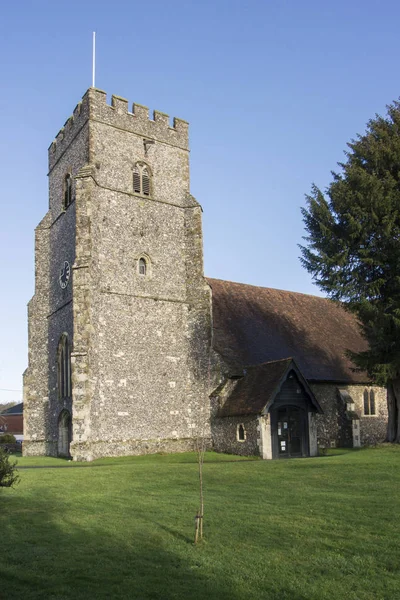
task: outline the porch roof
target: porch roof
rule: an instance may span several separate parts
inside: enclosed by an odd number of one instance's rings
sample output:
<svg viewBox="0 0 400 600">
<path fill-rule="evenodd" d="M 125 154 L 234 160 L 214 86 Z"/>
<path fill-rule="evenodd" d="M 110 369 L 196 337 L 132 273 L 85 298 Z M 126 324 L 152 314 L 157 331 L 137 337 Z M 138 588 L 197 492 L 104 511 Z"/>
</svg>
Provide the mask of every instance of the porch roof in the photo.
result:
<svg viewBox="0 0 400 600">
<path fill-rule="evenodd" d="M 223 405 L 218 412 L 218 417 L 237 416 L 242 416 L 254 414 L 260 414 L 268 411 L 274 401 L 277 394 L 290 371 L 294 371 L 303 387 L 316 411 L 322 414 L 322 410 L 307 382 L 301 373 L 295 362 L 292 358 L 288 358 L 281 360 L 268 362 L 258 365 L 245 368 L 243 372 L 243 377 L 239 379 Z"/>
</svg>

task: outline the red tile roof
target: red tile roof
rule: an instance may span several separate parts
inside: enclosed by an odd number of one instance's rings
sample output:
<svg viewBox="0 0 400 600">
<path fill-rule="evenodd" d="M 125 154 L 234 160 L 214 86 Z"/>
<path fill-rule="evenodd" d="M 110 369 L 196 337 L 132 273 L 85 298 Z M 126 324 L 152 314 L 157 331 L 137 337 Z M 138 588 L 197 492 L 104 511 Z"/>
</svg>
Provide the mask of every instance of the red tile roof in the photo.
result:
<svg viewBox="0 0 400 600">
<path fill-rule="evenodd" d="M 322 411 L 312 391 L 298 369 L 293 359 L 289 358 L 284 360 L 274 361 L 246 368 L 244 371 L 244 375 L 237 383 L 222 407 L 219 409 L 218 416 L 222 417 L 229 416 L 238 416 L 262 413 L 264 409 L 268 410 L 274 400 L 289 372 L 293 370 L 304 389 L 311 403 L 316 411 L 322 413 Z"/>
<path fill-rule="evenodd" d="M 293 357 L 305 378 L 309 380 L 356 383 L 369 381 L 366 373 L 354 372 L 354 366 L 346 354 L 347 349 L 355 352 L 365 350 L 367 345 L 360 332 L 356 318 L 341 305 L 330 300 L 315 296 L 213 279 L 206 279 L 212 288 L 214 349 L 232 366 L 241 367 Z"/>
</svg>

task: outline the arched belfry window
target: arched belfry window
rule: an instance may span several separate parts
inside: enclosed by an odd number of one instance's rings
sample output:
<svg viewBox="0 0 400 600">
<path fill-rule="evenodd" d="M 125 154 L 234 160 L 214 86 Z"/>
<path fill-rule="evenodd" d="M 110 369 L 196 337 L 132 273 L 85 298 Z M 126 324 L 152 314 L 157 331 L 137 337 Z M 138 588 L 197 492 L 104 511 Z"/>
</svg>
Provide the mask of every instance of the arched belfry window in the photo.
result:
<svg viewBox="0 0 400 600">
<path fill-rule="evenodd" d="M 58 346 L 57 361 L 58 396 L 59 399 L 67 398 L 71 397 L 72 386 L 71 383 L 71 358 L 69 340 L 67 334 L 63 334 L 60 339 Z"/>
<path fill-rule="evenodd" d="M 150 179 L 149 172 L 147 167 L 144 167 L 142 171 L 142 184 L 143 194 L 146 195 L 150 195 Z"/>
<path fill-rule="evenodd" d="M 64 210 L 68 208 L 72 201 L 72 177 L 70 173 L 66 173 L 68 174 L 65 176 L 64 185 L 64 204 L 63 206 Z"/>
<path fill-rule="evenodd" d="M 137 193 L 141 193 L 141 180 L 139 167 L 136 164 L 133 170 L 133 191 Z"/>
<path fill-rule="evenodd" d="M 147 273 L 147 263 L 146 259 L 142 257 L 142 258 L 139 259 L 138 269 L 139 267 L 139 275 L 141 275 L 145 276 Z"/>
<path fill-rule="evenodd" d="M 142 195 L 150 196 L 151 190 L 151 176 L 149 167 L 144 163 L 137 162 L 133 169 L 133 191 Z"/>
</svg>

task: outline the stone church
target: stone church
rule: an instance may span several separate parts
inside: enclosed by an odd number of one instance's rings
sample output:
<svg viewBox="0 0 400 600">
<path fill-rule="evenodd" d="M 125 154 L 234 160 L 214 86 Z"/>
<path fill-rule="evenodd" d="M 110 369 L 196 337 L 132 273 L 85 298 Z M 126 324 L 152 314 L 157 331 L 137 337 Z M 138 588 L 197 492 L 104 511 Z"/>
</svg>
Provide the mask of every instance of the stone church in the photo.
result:
<svg viewBox="0 0 400 600">
<path fill-rule="evenodd" d="M 217 451 L 268 458 L 316 456 L 319 447 L 360 446 L 385 439 L 387 414 L 386 390 L 374 386 L 365 374 L 354 371 L 346 352 L 366 347 L 354 318 L 337 304 L 320 297 L 205 278 L 203 272 L 201 207 L 189 190 L 188 122 L 175 118 L 172 127 L 167 114 L 155 111 L 151 120 L 146 107 L 134 103 L 131 112 L 127 100 L 114 95 L 108 105 L 105 92 L 91 87 L 49 147 L 49 210 L 35 230 L 35 293 L 28 306 L 29 334 L 29 361 L 24 377 L 24 455 L 72 456 L 74 460 L 92 460 L 99 457 L 192 450 L 200 438 Z"/>
</svg>

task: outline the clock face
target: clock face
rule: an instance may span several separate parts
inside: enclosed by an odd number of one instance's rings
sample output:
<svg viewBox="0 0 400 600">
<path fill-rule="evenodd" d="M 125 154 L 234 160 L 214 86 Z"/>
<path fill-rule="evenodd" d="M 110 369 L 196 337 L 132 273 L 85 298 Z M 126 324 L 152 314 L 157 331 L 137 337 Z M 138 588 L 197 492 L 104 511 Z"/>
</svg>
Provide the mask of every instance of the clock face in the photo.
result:
<svg viewBox="0 0 400 600">
<path fill-rule="evenodd" d="M 61 269 L 59 279 L 59 283 L 62 289 L 66 288 L 70 279 L 71 273 L 71 269 L 69 264 L 68 261 L 64 261 L 63 267 Z"/>
</svg>

